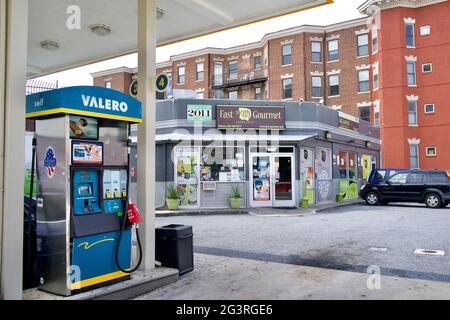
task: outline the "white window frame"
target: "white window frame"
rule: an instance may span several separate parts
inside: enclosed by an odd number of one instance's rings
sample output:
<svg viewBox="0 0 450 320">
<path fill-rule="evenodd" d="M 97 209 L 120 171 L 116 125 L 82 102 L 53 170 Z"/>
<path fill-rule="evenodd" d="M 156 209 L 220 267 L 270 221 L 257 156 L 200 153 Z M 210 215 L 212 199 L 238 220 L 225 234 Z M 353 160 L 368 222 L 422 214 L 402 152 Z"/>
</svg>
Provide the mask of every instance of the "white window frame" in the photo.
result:
<svg viewBox="0 0 450 320">
<path fill-rule="evenodd" d="M 286 79 L 282 79 L 282 100 L 286 101 L 287 100 L 292 100 L 293 98 L 294 93 L 293 91 L 293 87 L 294 81 L 293 83 L 293 78 L 284 78 Z M 291 89 L 291 97 L 285 97 L 285 93 L 287 89 L 285 87 L 285 82 L 290 80 L 292 82 L 290 83 Z"/>
<path fill-rule="evenodd" d="M 332 75 L 328 75 L 328 80 L 329 88 L 328 97 L 332 98 L 333 97 L 339 97 L 341 93 L 340 80 L 340 74 L 330 74 Z M 331 87 L 333 87 L 336 85 L 331 85 L 331 79 L 333 78 L 337 78 L 338 84 L 337 83 L 338 91 L 339 91 L 337 95 L 331 95 Z"/>
<path fill-rule="evenodd" d="M 407 85 L 410 87 L 416 87 L 417 85 L 417 66 L 416 62 L 412 61 L 407 61 L 407 70 L 406 68 L 407 74 Z M 408 74 L 409 76 L 408 70 L 408 66 L 409 64 L 413 64 L 414 68 L 414 84 L 410 84 Z"/>
<path fill-rule="evenodd" d="M 424 25 L 420 27 L 420 35 L 423 36 L 427 36 L 431 35 L 431 25 Z"/>
<path fill-rule="evenodd" d="M 185 84 L 186 80 L 186 67 L 184 66 L 180 66 L 179 65 L 177 74 L 178 78 L 178 84 L 180 85 Z M 183 77 L 183 82 L 180 81 L 181 77 Z M 183 74 L 181 74 L 180 70 L 183 70 Z"/>
<path fill-rule="evenodd" d="M 372 29 L 372 42 L 371 40 L 372 47 L 372 55 L 378 53 L 379 49 L 379 42 L 378 31 L 377 27 L 376 27 Z M 375 44 L 376 42 L 376 46 Z"/>
<path fill-rule="evenodd" d="M 311 41 L 311 62 L 314 63 L 322 63 L 323 61 L 322 42 L 318 41 Z M 314 61 L 313 58 L 313 54 L 315 53 L 319 53 L 320 59 L 320 61 Z M 319 45 L 319 51 L 314 51 L 314 45 L 317 44 Z"/>
<path fill-rule="evenodd" d="M 405 34 L 406 48 L 416 48 L 416 42 L 415 27 L 415 23 L 410 22 L 406 22 L 405 25 Z M 407 36 L 406 31 L 408 26 L 412 26 L 413 35 L 412 33 L 413 40 L 413 44 L 412 46 L 408 45 L 407 40 Z"/>
<path fill-rule="evenodd" d="M 330 62 L 334 62 L 339 61 L 340 57 L 340 44 L 339 39 L 334 39 L 332 40 L 328 40 L 327 43 L 328 52 L 327 61 Z M 336 51 L 337 51 L 337 59 L 331 60 L 330 57 L 330 53 Z M 337 43 L 337 50 L 329 50 L 331 49 L 330 46 L 331 43 Z"/>
<path fill-rule="evenodd" d="M 411 127 L 416 127 L 419 125 L 418 116 L 418 101 L 414 100 L 408 100 L 408 104 L 407 102 L 408 108 L 407 107 L 408 115 L 408 126 Z M 411 123 L 410 120 L 410 114 L 412 114 L 412 112 L 410 112 L 410 103 L 414 103 L 415 105 L 415 113 L 414 111 L 415 117 L 415 123 Z"/>
<path fill-rule="evenodd" d="M 381 101 L 377 100 L 373 103 L 374 107 L 374 124 L 376 127 L 380 127 L 381 122 L 380 117 L 380 102 Z"/>
<path fill-rule="evenodd" d="M 358 93 L 366 93 L 370 92 L 370 69 L 362 69 L 357 71 L 358 77 Z M 361 91 L 361 82 L 369 82 L 368 83 L 369 87 L 367 91 Z M 368 73 L 368 77 L 367 80 L 363 81 L 361 81 L 360 75 L 364 72 L 366 72 Z"/>
<path fill-rule="evenodd" d="M 314 98 L 323 98 L 324 93 L 323 90 L 323 77 L 321 76 L 314 75 L 312 76 L 311 77 L 311 97 Z M 314 90 L 312 89 L 317 88 L 319 87 L 315 86 L 314 85 L 314 80 L 315 78 L 319 78 L 320 80 L 320 86 L 321 94 L 320 96 L 316 96 L 313 94 Z"/>
<path fill-rule="evenodd" d="M 231 100 L 230 94 L 232 93 L 236 93 L 236 98 L 232 100 L 238 100 L 239 98 L 239 94 L 238 90 L 231 90 L 233 91 L 229 91 L 228 94 L 228 99 Z"/>
<path fill-rule="evenodd" d="M 409 145 L 409 157 L 410 165 L 411 169 L 419 169 L 420 167 L 420 151 L 419 144 L 412 143 L 410 144 Z M 412 164 L 412 157 L 411 148 L 415 148 L 417 156 L 417 167 L 413 167 Z"/>
<path fill-rule="evenodd" d="M 202 62 L 196 64 L 196 81 L 204 81 L 205 79 L 205 64 Z M 201 73 L 202 77 L 200 79 L 199 76 Z M 199 69 L 200 65 L 201 67 L 199 71 Z"/>
<path fill-rule="evenodd" d="M 425 63 L 423 64 L 422 65 L 422 73 L 426 74 L 434 72 L 433 71 L 433 63 Z M 429 70 L 431 71 L 425 71 L 425 66 L 426 66 L 429 65 L 431 69 Z"/>
<path fill-rule="evenodd" d="M 255 90 L 255 100 L 264 100 L 264 93 L 262 89 L 262 87 L 256 87 Z M 258 94 L 257 92 L 259 89 L 260 93 L 259 91 L 260 99 L 258 99 Z"/>
<path fill-rule="evenodd" d="M 427 114 L 434 114 L 435 112 L 435 104 L 433 103 L 426 103 L 428 104 L 424 104 L 424 113 Z M 427 110 L 427 106 L 433 106 L 433 111 L 429 112 Z"/>
<path fill-rule="evenodd" d="M 112 88 L 112 81 L 108 80 L 109 81 L 105 81 L 104 87 L 110 89 Z"/>
<path fill-rule="evenodd" d="M 281 49 L 282 57 L 282 66 L 289 66 L 293 64 L 293 47 L 292 43 L 290 43 L 282 45 Z M 290 63 L 285 63 L 285 57 L 290 57 Z M 289 54 L 285 54 L 285 48 L 289 48 L 288 47 L 290 48 L 290 52 Z"/>
<path fill-rule="evenodd" d="M 223 85 L 223 62 L 214 62 L 214 84 L 215 86 L 219 86 Z M 220 70 L 220 74 L 216 72 Z"/>
<path fill-rule="evenodd" d="M 426 157 L 437 157 L 437 147 L 433 146 L 434 147 L 426 147 Z M 432 150 L 434 149 L 434 154 L 430 154 L 429 151 Z"/>
<path fill-rule="evenodd" d="M 239 64 L 238 60 L 230 60 L 228 63 L 228 76 L 229 80 L 237 80 L 239 75 Z M 236 69 L 232 71 L 234 72 L 232 74 L 231 65 L 236 65 Z"/>
<path fill-rule="evenodd" d="M 363 57 L 367 57 L 369 53 L 370 43 L 370 38 L 368 33 L 364 34 L 357 35 L 357 56 L 358 58 Z M 360 45 L 360 38 L 362 38 L 363 37 L 367 37 L 367 51 L 368 53 L 367 55 L 360 55 L 360 47 L 362 47 L 366 46 L 366 45 Z"/>
</svg>

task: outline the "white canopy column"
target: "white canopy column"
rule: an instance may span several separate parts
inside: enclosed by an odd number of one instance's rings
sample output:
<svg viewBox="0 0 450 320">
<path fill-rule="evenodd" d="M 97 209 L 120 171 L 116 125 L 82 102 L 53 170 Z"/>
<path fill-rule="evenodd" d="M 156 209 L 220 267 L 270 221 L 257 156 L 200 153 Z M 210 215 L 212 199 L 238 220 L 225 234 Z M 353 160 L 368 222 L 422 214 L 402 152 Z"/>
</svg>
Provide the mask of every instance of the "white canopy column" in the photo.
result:
<svg viewBox="0 0 450 320">
<path fill-rule="evenodd" d="M 140 227 L 142 237 L 143 251 L 143 260 L 141 269 L 146 270 L 154 268 L 155 264 L 155 232 L 154 228 L 155 212 L 155 123 L 156 92 L 155 90 L 156 82 L 156 29 L 157 25 L 156 6 L 156 0 L 139 0 L 138 7 L 138 18 L 139 22 L 138 27 L 138 45 L 139 99 L 142 103 L 143 121 L 139 126 L 138 143 L 138 206 L 143 216 L 143 220 Z"/>
<path fill-rule="evenodd" d="M 0 247 L 1 253 L 0 268 L 0 299 L 22 299 L 23 224 L 24 178 L 23 164 L 25 160 L 24 140 L 25 136 L 25 103 L 27 60 L 28 12 L 28 0 L 1 0 L 0 5 L 0 152 Z"/>
</svg>

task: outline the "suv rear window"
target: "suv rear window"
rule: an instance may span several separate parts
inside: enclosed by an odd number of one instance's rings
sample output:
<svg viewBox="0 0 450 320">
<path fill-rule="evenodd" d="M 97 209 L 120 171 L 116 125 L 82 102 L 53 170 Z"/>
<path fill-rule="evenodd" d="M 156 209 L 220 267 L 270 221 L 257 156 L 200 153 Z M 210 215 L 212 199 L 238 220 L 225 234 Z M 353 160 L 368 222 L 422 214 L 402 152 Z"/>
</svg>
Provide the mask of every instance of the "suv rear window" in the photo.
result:
<svg viewBox="0 0 450 320">
<path fill-rule="evenodd" d="M 386 170 L 377 170 L 375 174 L 375 178 L 378 179 L 383 179 L 385 178 L 387 173 Z"/>
<path fill-rule="evenodd" d="M 434 174 L 430 174 L 429 177 L 431 183 L 449 183 L 450 181 L 448 175 L 444 173 L 432 173 Z"/>
</svg>

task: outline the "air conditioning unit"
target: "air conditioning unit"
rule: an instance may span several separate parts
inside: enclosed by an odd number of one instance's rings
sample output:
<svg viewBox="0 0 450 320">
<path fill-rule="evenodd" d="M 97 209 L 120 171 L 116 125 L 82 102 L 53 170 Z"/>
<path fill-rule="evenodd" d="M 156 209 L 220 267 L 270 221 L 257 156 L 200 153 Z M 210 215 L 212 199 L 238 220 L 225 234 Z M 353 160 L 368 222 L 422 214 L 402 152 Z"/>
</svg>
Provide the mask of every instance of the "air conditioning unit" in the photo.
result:
<svg viewBox="0 0 450 320">
<path fill-rule="evenodd" d="M 203 191 L 216 191 L 217 187 L 217 186 L 216 182 L 204 182 L 203 185 Z"/>
</svg>

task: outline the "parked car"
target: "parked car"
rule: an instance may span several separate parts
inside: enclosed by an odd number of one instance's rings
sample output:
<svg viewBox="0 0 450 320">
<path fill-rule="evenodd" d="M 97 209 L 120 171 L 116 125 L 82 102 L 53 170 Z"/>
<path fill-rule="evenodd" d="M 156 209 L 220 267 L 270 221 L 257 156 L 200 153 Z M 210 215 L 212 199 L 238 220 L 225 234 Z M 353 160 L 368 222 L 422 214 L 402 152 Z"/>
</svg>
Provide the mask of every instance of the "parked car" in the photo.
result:
<svg viewBox="0 0 450 320">
<path fill-rule="evenodd" d="M 409 171 L 411 169 L 403 169 L 395 168 L 397 169 L 391 168 L 382 168 L 378 169 L 373 169 L 368 179 L 368 183 L 380 183 L 384 182 L 394 175 L 399 172 Z"/>
<path fill-rule="evenodd" d="M 368 205 L 386 205 L 392 202 L 404 202 L 425 203 L 428 208 L 441 208 L 450 205 L 450 171 L 439 171 L 435 170 L 431 171 L 413 170 L 411 171 L 404 171 L 396 174 L 385 181 L 380 183 L 370 183 L 362 187 L 360 191 L 360 196 L 365 200 Z"/>
</svg>

